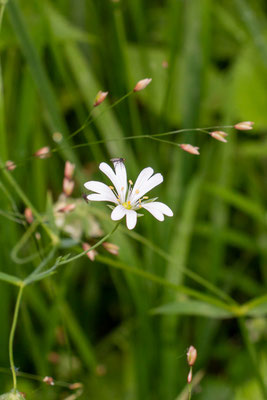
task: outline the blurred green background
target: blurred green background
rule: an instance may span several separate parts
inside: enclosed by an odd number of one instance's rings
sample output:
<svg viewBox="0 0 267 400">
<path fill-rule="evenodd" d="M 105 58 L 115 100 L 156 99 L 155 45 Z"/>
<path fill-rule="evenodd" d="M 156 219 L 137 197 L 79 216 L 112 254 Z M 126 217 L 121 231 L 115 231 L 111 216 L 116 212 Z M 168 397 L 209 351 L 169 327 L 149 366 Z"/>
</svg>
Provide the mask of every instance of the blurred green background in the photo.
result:
<svg viewBox="0 0 267 400">
<path fill-rule="evenodd" d="M 98 236 L 110 231 L 114 224 L 109 218 L 110 210 L 103 204 L 87 204 L 82 200 L 83 183 L 88 180 L 106 180 L 98 170 L 98 164 L 113 157 L 125 157 L 129 178 L 135 180 L 140 170 L 148 166 L 164 175 L 164 183 L 152 192 L 172 208 L 175 215 L 161 224 L 149 214 L 139 219 L 135 231 L 129 232 L 123 225 L 109 241 L 120 246 L 119 256 L 110 255 L 101 247 L 94 263 L 85 257 L 60 269 L 56 275 L 25 289 L 15 340 L 14 354 L 16 368 L 34 377 L 18 377 L 19 388 L 30 399 L 77 399 L 80 392 L 67 389 L 69 383 L 80 382 L 84 385 L 80 399 L 169 400 L 187 399 L 186 382 L 188 371 L 185 352 L 191 344 L 199 350 L 194 372 L 197 381 L 192 398 L 197 400 L 263 400 L 255 364 L 263 377 L 267 377 L 267 301 L 240 322 L 190 301 L 189 296 L 152 279 L 132 273 L 130 269 L 135 268 L 206 294 L 208 290 L 183 273 L 180 267 L 197 274 L 218 287 L 240 304 L 266 294 L 267 262 L 266 202 L 267 198 L 267 143 L 265 130 L 267 125 L 267 8 L 265 0 L 98 0 L 29 0 L 9 0 L 5 7 L 1 31 L 1 54 L 2 88 L 0 103 L 0 154 L 2 161 L 13 160 L 19 166 L 11 173 L 26 195 L 53 228 L 53 207 L 61 193 L 65 160 L 76 163 L 75 190 L 70 201 L 77 202 L 76 210 L 63 218 L 64 228 L 58 233 L 63 240 L 55 256 L 76 251 L 68 239 L 73 235 L 91 244 L 96 242 Z M 37 266 L 41 259 L 24 259 L 47 245 L 48 239 L 42 228 L 37 227 L 41 240 L 33 235 L 22 244 L 21 239 L 30 228 L 22 220 L 25 204 L 1 172 L 0 190 L 1 248 L 1 271 L 21 277 L 25 276 Z M 172 143 L 190 143 L 201 148 L 199 157 L 184 153 L 175 145 L 143 139 L 123 140 L 127 136 L 150 135 L 177 129 L 229 125 L 248 120 L 255 122 L 255 130 L 244 132 L 228 129 L 228 144 L 220 143 L 198 130 L 165 137 Z M 18 288 L 0 282 L 0 394 L 12 388 L 8 354 L 8 340 Z M 94 121 L 73 138 L 64 140 L 84 123 L 91 109 L 98 90 L 109 91 L 108 98 L 93 113 Z M 138 80 L 152 77 L 152 82 L 144 91 L 131 95 L 114 107 L 109 107 L 132 89 Z M 51 158 L 39 160 L 30 156 L 43 145 L 55 150 Z M 47 375 L 60 382 L 51 388 L 40 381 Z M 251 361 L 248 349 L 254 354 L 255 365 Z M 175 301 L 176 307 L 162 307 Z"/>
</svg>

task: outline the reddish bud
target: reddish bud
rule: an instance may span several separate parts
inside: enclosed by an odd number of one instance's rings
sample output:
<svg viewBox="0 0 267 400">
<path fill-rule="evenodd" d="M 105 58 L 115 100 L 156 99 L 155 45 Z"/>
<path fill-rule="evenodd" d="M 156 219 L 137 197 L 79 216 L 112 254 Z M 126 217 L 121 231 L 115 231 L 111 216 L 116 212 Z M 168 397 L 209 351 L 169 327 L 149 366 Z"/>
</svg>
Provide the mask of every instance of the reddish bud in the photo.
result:
<svg viewBox="0 0 267 400">
<path fill-rule="evenodd" d="M 189 365 L 189 366 L 193 366 L 197 358 L 197 350 L 193 347 L 195 346 L 190 346 L 187 353 L 187 361 Z"/>
<path fill-rule="evenodd" d="M 162 62 L 162 66 L 165 70 L 166 69 L 169 67 L 168 61 L 164 60 Z"/>
<path fill-rule="evenodd" d="M 240 130 L 249 130 L 253 129 L 254 122 L 250 121 L 243 121 L 245 122 L 240 122 L 234 125 L 235 129 Z"/>
<path fill-rule="evenodd" d="M 96 96 L 95 99 L 93 106 L 96 107 L 102 103 L 106 98 L 108 94 L 108 92 L 105 92 L 99 91 Z"/>
<path fill-rule="evenodd" d="M 65 166 L 64 172 L 64 176 L 70 180 L 71 179 L 72 179 L 75 168 L 75 164 L 72 163 L 68 161 L 66 161 Z"/>
<path fill-rule="evenodd" d="M 224 138 L 229 135 L 226 132 L 222 131 L 214 131 L 210 133 L 211 137 L 212 137 L 217 140 L 225 143 L 228 141 Z"/>
<path fill-rule="evenodd" d="M 77 383 L 70 384 L 69 387 L 70 390 L 74 390 L 79 389 L 83 387 L 83 384 L 79 382 L 75 382 Z"/>
<path fill-rule="evenodd" d="M 16 167 L 16 165 L 13 161 L 9 160 L 7 162 L 6 160 L 5 167 L 10 171 L 11 171 L 15 169 Z"/>
<path fill-rule="evenodd" d="M 152 80 L 152 78 L 148 78 L 141 80 L 137 82 L 136 86 L 134 87 L 133 91 L 136 92 L 140 91 L 144 89 L 149 85 Z"/>
<path fill-rule="evenodd" d="M 179 146 L 185 151 L 192 154 L 197 155 L 199 155 L 200 154 L 198 150 L 199 150 L 199 147 L 192 146 L 191 144 L 180 144 Z"/>
<path fill-rule="evenodd" d="M 45 378 L 44 376 L 43 382 L 47 384 L 48 385 L 53 386 L 55 385 L 54 380 L 52 377 L 46 376 Z"/>
<path fill-rule="evenodd" d="M 50 158 L 49 157 L 51 156 L 50 149 L 48 146 L 44 146 L 46 147 L 43 147 L 38 150 L 34 153 L 34 156 L 40 159 Z"/>
<path fill-rule="evenodd" d="M 116 245 L 112 243 L 107 242 L 103 242 L 103 246 L 109 253 L 117 256 L 119 253 L 119 246 Z"/>
<path fill-rule="evenodd" d="M 95 259 L 96 254 L 97 256 L 97 252 L 94 250 L 89 251 L 91 247 L 88 243 L 83 243 L 82 246 L 84 251 L 88 251 L 86 255 L 87 255 L 88 258 L 92 261 L 96 260 Z"/>
<path fill-rule="evenodd" d="M 28 224 L 31 224 L 32 223 L 34 219 L 33 217 L 32 210 L 29 208 L 25 208 L 24 213 L 25 218 Z"/>
<path fill-rule="evenodd" d="M 187 381 L 189 385 L 192 381 L 192 369 L 191 367 L 187 378 Z"/>
<path fill-rule="evenodd" d="M 74 189 L 75 184 L 74 181 L 69 179 L 65 177 L 63 180 L 63 192 L 64 192 L 66 196 L 70 196 L 72 193 Z"/>
<path fill-rule="evenodd" d="M 68 204 L 61 208 L 57 210 L 57 212 L 66 213 L 68 213 L 72 211 L 76 208 L 76 205 L 73 203 L 69 204 Z"/>
</svg>

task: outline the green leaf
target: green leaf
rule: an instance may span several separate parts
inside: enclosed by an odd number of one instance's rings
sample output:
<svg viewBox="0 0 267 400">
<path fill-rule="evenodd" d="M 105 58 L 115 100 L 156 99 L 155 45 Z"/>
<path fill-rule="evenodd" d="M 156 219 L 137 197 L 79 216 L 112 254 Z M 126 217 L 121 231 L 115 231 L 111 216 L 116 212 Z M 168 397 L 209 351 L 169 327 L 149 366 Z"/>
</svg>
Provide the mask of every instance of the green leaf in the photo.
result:
<svg viewBox="0 0 267 400">
<path fill-rule="evenodd" d="M 184 300 L 179 302 L 169 303 L 151 310 L 152 315 L 158 314 L 181 315 L 190 315 L 206 317 L 218 319 L 233 318 L 234 314 L 224 309 L 219 308 L 214 305 L 199 301 L 191 300 Z"/>
<path fill-rule="evenodd" d="M 1 272 L 0 273 L 0 281 L 2 281 L 16 285 L 20 286 L 19 285 L 21 284 L 21 280 L 18 277 L 14 276 Z"/>
</svg>

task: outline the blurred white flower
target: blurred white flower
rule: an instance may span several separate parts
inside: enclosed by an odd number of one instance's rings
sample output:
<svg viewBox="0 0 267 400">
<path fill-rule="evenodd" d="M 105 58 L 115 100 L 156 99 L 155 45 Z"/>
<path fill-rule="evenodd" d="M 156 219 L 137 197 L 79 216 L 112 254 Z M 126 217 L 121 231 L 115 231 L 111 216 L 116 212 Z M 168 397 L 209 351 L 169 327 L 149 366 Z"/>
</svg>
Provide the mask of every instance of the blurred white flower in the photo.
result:
<svg viewBox="0 0 267 400">
<path fill-rule="evenodd" d="M 126 216 L 126 222 L 128 229 L 132 229 L 136 226 L 138 213 L 136 211 L 143 208 L 150 212 L 154 217 L 160 221 L 164 221 L 164 215 L 173 216 L 173 212 L 168 206 L 163 203 L 155 201 L 157 199 L 148 199 L 148 197 L 144 195 L 158 185 L 163 182 L 163 176 L 159 173 L 153 175 L 154 171 L 151 167 L 146 168 L 141 171 L 134 185 L 130 179 L 128 187 L 127 174 L 123 159 L 116 158 L 118 159 L 112 159 L 115 171 L 107 164 L 103 162 L 100 164 L 99 168 L 111 181 L 114 186 L 108 186 L 102 182 L 94 181 L 85 182 L 84 186 L 95 193 L 87 195 L 87 199 L 91 201 L 105 201 L 114 203 L 116 205 L 111 214 L 111 219 L 115 221 L 119 220 Z"/>
</svg>

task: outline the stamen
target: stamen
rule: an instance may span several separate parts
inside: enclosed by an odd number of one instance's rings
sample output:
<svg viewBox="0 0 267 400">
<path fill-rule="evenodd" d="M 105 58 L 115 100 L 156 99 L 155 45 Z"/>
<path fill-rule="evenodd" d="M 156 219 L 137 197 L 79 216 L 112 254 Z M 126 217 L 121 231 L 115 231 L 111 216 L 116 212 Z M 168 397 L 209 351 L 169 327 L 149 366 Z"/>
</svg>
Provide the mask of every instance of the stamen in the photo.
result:
<svg viewBox="0 0 267 400">
<path fill-rule="evenodd" d="M 141 199 L 139 199 L 139 204 L 141 204 Z"/>
<path fill-rule="evenodd" d="M 142 208 L 142 206 L 143 205 L 139 204 L 139 208 Z"/>
<path fill-rule="evenodd" d="M 132 180 L 129 180 L 129 184 L 132 185 L 133 185 L 133 184 Z"/>
<path fill-rule="evenodd" d="M 143 196 L 143 200 L 144 198 L 145 200 L 150 198 L 147 196 Z"/>
<path fill-rule="evenodd" d="M 113 186 L 109 186 L 110 189 L 113 190 L 114 190 L 114 187 Z"/>
<path fill-rule="evenodd" d="M 139 194 L 140 191 L 138 190 L 140 189 L 136 189 L 135 192 L 137 194 Z"/>
<path fill-rule="evenodd" d="M 132 203 L 129 201 L 127 201 L 127 204 L 130 205 Z"/>
<path fill-rule="evenodd" d="M 122 187 L 121 190 L 122 192 L 124 189 L 124 187 Z"/>
</svg>

